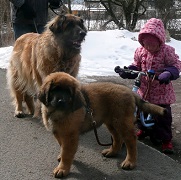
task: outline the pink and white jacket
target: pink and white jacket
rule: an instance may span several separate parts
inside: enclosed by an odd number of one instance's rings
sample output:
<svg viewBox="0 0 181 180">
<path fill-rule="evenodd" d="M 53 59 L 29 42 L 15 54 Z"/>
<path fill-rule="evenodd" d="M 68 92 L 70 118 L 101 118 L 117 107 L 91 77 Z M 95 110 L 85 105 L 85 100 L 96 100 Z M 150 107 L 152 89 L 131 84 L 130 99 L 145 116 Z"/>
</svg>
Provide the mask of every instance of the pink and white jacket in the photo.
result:
<svg viewBox="0 0 181 180">
<path fill-rule="evenodd" d="M 154 54 L 152 54 L 149 52 L 142 46 L 136 49 L 134 56 L 134 61 L 132 65 L 137 66 L 138 70 L 146 72 L 151 69 L 155 71 L 157 76 L 158 75 L 164 71 L 168 67 L 172 66 L 176 67 L 179 71 L 180 73 L 181 69 L 181 62 L 177 54 L 175 54 L 175 50 L 174 48 L 170 46 L 165 44 L 165 31 L 164 26 L 161 20 L 155 18 L 151 18 L 144 26 L 140 31 L 138 38 L 139 43 L 142 45 L 143 35 L 144 33 L 144 36 L 148 33 L 153 35 L 157 37 L 160 41 L 161 45 L 160 46 L 160 51 Z M 149 90 L 145 99 L 146 100 L 152 103 L 157 104 L 170 104 L 175 103 L 176 99 L 173 87 L 172 82 L 166 85 L 167 84 L 160 84 L 158 80 L 153 80 L 150 84 Z M 143 76 L 141 80 L 141 85 L 138 93 L 143 97 L 147 91 L 148 87 L 148 77 L 144 76 Z"/>
</svg>

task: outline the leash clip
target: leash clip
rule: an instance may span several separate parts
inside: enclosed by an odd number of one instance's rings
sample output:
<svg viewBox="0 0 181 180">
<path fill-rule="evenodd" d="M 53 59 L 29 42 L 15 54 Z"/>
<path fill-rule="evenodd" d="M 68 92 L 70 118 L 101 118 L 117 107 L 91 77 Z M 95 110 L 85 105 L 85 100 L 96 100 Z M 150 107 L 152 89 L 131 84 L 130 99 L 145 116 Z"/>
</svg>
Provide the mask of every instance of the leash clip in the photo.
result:
<svg viewBox="0 0 181 180">
<path fill-rule="evenodd" d="M 92 125 L 95 126 L 96 126 L 96 121 L 92 121 Z"/>
<path fill-rule="evenodd" d="M 90 114 L 91 117 L 93 117 L 93 110 L 91 108 L 87 108 L 87 113 Z"/>
<path fill-rule="evenodd" d="M 91 108 L 87 108 L 87 113 L 91 116 L 92 122 L 92 126 L 95 127 L 96 127 L 96 122 L 97 121 L 93 120 L 93 110 Z"/>
</svg>

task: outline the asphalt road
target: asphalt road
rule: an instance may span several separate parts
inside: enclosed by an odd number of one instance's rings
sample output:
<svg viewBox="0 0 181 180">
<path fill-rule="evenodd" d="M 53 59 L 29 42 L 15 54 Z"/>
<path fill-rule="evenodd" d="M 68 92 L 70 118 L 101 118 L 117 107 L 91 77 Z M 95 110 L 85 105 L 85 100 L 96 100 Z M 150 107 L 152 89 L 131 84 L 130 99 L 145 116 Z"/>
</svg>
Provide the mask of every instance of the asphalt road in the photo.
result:
<svg viewBox="0 0 181 180">
<path fill-rule="evenodd" d="M 14 111 L 9 95 L 9 93 L 6 87 L 6 71 L 1 69 L 0 70 L 0 112 L 1 116 L 0 121 L 0 180 L 51 180 L 55 179 L 52 174 L 53 169 L 59 164 L 56 159 L 59 152 L 59 147 L 52 134 L 46 130 L 40 120 L 30 118 L 18 119 L 13 117 Z M 82 180 L 118 180 L 122 179 L 129 180 L 174 180 L 181 180 L 181 165 L 172 159 L 156 150 L 138 141 L 138 158 L 137 167 L 133 170 L 129 171 L 125 171 L 119 168 L 119 164 L 125 159 L 125 149 L 124 147 L 117 157 L 110 159 L 102 157 L 100 152 L 105 148 L 98 145 L 93 132 L 90 132 L 80 137 L 80 141 L 79 148 L 75 156 L 75 160 L 72 166 L 70 175 L 65 179 L 73 180 L 77 179 Z M 98 131 L 101 142 L 110 142 L 110 135 L 103 126 Z"/>
</svg>

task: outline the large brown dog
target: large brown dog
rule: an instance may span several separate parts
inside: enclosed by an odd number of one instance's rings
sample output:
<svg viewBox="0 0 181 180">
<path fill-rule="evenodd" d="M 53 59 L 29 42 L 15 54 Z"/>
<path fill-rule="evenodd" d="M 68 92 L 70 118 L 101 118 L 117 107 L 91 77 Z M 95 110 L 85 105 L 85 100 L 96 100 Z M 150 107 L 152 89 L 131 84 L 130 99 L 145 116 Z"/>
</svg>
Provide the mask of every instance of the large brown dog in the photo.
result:
<svg viewBox="0 0 181 180">
<path fill-rule="evenodd" d="M 137 105 L 143 112 L 162 115 L 167 111 L 163 108 L 158 106 L 144 101 L 127 87 L 122 85 L 111 83 L 93 83 L 85 85 L 81 85 L 75 78 L 66 73 L 60 72 L 56 73 L 53 73 L 46 77 L 38 96 L 39 100 L 43 103 L 42 108 L 43 121 L 46 128 L 51 129 L 55 137 L 61 146 L 60 163 L 54 170 L 55 177 L 62 177 L 68 175 L 75 154 L 77 150 L 78 144 L 79 134 L 93 129 L 92 122 L 95 121 L 97 127 L 104 123 L 107 127 L 111 134 L 113 139 L 113 143 L 111 147 L 102 151 L 103 156 L 110 157 L 116 155 L 120 149 L 123 142 L 126 144 L 127 150 L 127 154 L 126 159 L 122 162 L 121 167 L 124 169 L 132 169 L 136 166 L 137 152 L 136 137 L 134 129 L 134 124 L 135 118 L 134 113 Z"/>
<path fill-rule="evenodd" d="M 86 29 L 84 26 L 82 19 L 73 15 L 68 14 L 55 17 L 54 19 L 47 24 L 46 29 L 42 34 L 34 33 L 28 33 L 20 37 L 15 43 L 7 73 L 8 84 L 14 101 L 15 107 L 15 117 L 23 117 L 24 115 L 22 104 L 23 100 L 27 104 L 28 110 L 30 114 L 34 114 L 34 105 L 32 97 L 36 95 L 41 85 L 44 78 L 51 73 L 56 72 L 62 71 L 70 74 L 75 77 L 78 75 L 79 65 L 81 58 L 80 54 L 81 44 L 84 39 L 86 35 Z"/>
</svg>

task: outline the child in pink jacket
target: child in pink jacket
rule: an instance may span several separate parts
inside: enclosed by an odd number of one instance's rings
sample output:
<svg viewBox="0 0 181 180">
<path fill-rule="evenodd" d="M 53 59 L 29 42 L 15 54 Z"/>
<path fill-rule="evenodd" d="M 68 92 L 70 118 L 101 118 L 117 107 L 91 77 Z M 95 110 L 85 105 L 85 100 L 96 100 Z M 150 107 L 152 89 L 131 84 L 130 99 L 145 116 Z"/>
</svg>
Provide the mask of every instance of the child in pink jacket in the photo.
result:
<svg viewBox="0 0 181 180">
<path fill-rule="evenodd" d="M 165 44 L 165 31 L 164 26 L 161 20 L 154 18 L 150 18 L 144 26 L 140 31 L 138 38 L 138 40 L 142 47 L 137 48 L 134 55 L 134 62 L 127 68 L 131 69 L 146 72 L 151 69 L 155 71 L 158 78 L 150 82 L 147 76 L 142 76 L 140 89 L 138 93 L 139 93 L 141 97 L 150 102 L 161 106 L 168 109 L 168 113 L 166 117 L 154 117 L 155 123 L 151 131 L 151 135 L 147 128 L 146 128 L 141 125 L 138 126 L 140 130 L 137 133 L 138 139 L 142 139 L 149 135 L 152 140 L 158 140 L 162 142 L 162 153 L 173 153 L 172 136 L 171 124 L 172 124 L 171 104 L 173 104 L 176 100 L 175 94 L 171 80 L 174 80 L 178 78 L 181 67 L 181 61 L 179 61 L 178 56 L 175 52 L 174 48 L 170 46 Z M 130 79 L 135 78 L 134 75 L 123 72 L 125 71 L 120 71 L 119 74 L 122 78 L 128 78 Z"/>
</svg>

